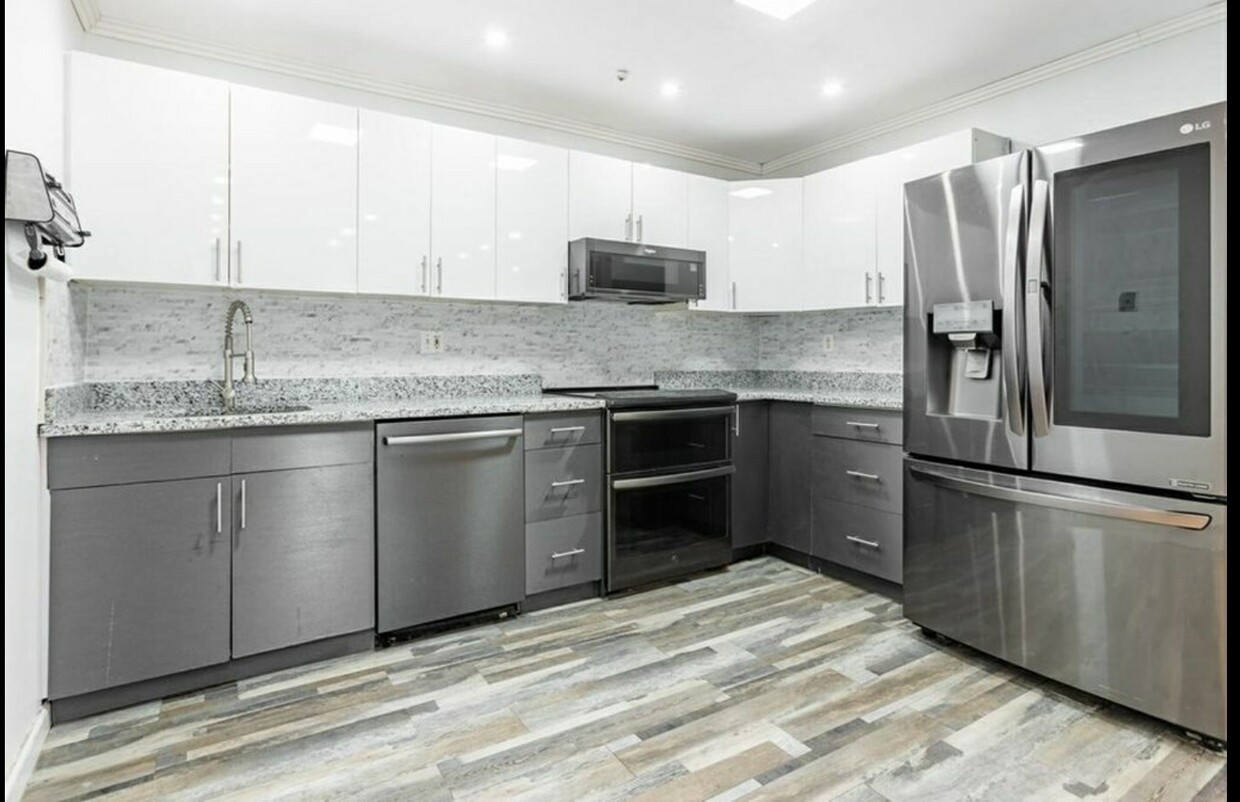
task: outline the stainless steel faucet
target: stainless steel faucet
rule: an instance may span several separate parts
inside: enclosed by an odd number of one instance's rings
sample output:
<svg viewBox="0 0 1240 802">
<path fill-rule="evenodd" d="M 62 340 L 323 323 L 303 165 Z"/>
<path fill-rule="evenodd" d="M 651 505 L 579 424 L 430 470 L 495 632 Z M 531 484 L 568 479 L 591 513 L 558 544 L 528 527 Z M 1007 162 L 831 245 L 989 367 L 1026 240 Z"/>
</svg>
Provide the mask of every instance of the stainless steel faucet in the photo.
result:
<svg viewBox="0 0 1240 802">
<path fill-rule="evenodd" d="M 226 317 L 224 348 L 224 379 L 220 387 L 222 402 L 225 409 L 230 410 L 234 408 L 236 395 L 233 376 L 233 362 L 239 355 L 244 359 L 244 364 L 242 382 L 249 384 L 255 383 L 254 364 L 254 354 L 252 350 L 252 331 L 253 319 L 251 311 L 247 304 L 240 300 L 234 300 L 227 310 Z M 235 316 L 240 311 L 245 327 L 245 350 L 240 354 L 234 352 L 233 328 Z"/>
</svg>

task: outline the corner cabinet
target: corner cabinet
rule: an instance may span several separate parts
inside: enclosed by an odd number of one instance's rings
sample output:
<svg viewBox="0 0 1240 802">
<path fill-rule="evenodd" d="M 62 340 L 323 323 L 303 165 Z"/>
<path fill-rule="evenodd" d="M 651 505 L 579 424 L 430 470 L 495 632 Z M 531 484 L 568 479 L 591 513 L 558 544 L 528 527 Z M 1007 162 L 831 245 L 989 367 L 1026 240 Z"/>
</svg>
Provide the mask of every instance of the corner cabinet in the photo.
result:
<svg viewBox="0 0 1240 802">
<path fill-rule="evenodd" d="M 566 301 L 567 293 L 569 163 L 567 150 L 561 148 L 504 137 L 497 139 L 496 160 L 496 296 L 506 300 L 556 303 Z"/>
<path fill-rule="evenodd" d="M 222 432 L 53 438 L 48 445 L 50 505 L 49 646 L 49 695 L 53 702 L 374 628 L 373 429 L 367 425 Z"/>
<path fill-rule="evenodd" d="M 78 278 L 216 286 L 228 285 L 229 155 L 229 84 L 220 81 L 83 53 L 68 55 L 66 114 L 66 182 L 92 235 L 87 246 L 70 254 Z"/>
<path fill-rule="evenodd" d="M 356 108 L 236 85 L 231 90 L 231 282 L 233 286 L 306 291 L 356 292 L 357 286 L 358 113 Z"/>
<path fill-rule="evenodd" d="M 730 254 L 729 259 L 730 280 L 734 283 L 734 308 L 738 311 L 773 312 L 803 309 L 805 289 L 802 265 L 803 236 L 802 231 L 802 178 L 732 182 L 729 197 Z"/>
</svg>

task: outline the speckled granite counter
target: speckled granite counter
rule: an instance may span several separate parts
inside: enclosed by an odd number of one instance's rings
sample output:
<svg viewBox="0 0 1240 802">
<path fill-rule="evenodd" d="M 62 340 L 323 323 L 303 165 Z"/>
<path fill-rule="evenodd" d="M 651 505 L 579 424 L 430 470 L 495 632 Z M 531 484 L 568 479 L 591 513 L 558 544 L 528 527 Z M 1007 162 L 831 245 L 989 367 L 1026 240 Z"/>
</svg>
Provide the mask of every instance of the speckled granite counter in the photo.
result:
<svg viewBox="0 0 1240 802">
<path fill-rule="evenodd" d="M 680 388 L 718 387 L 736 392 L 740 401 L 764 400 L 802 402 L 832 406 L 896 410 L 902 409 L 903 390 L 902 375 L 897 373 L 854 371 L 820 372 L 792 371 L 670 371 L 655 373 L 656 382 L 662 387 Z"/>
<path fill-rule="evenodd" d="M 307 425 L 391 419 L 527 413 L 601 408 L 596 400 L 541 394 L 541 379 L 535 374 L 509 376 L 456 376 L 341 379 L 274 380 L 238 388 L 238 406 L 242 411 L 222 415 L 218 409 L 218 390 L 211 382 L 108 383 L 49 389 L 47 396 L 47 421 L 39 429 L 45 437 L 214 430 L 284 425 Z M 301 406 L 309 408 L 295 411 L 270 411 L 278 407 Z"/>
</svg>

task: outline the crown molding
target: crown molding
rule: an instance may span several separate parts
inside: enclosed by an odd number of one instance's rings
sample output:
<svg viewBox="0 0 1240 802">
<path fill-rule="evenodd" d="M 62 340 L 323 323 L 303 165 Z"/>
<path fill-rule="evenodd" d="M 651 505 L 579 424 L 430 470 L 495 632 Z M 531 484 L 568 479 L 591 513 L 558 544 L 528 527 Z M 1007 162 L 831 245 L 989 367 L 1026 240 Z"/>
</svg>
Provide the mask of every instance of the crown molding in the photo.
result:
<svg viewBox="0 0 1240 802">
<path fill-rule="evenodd" d="M 100 15 L 94 0 L 71 0 L 87 33 L 94 35 L 294 77 L 505 121 L 518 123 L 648 151 L 753 176 L 762 175 L 761 163 L 676 143 L 563 117 L 430 89 L 403 82 L 382 79 L 362 73 L 262 53 L 258 51 L 211 43 L 167 32 L 154 27 L 131 23 Z M 93 18 L 89 8 L 84 12 L 82 7 L 93 7 Z"/>
<path fill-rule="evenodd" d="M 97 0 L 69 0 L 77 17 L 80 24 L 84 31 L 91 32 L 94 27 L 98 25 L 102 18 L 102 14 L 98 6 Z"/>
<path fill-rule="evenodd" d="M 844 148 L 978 104 L 1119 55 L 1226 20 L 1228 2 L 1224 1 L 1111 40 L 1056 60 L 869 126 L 863 127 L 764 163 L 763 174 L 780 171 Z"/>
</svg>

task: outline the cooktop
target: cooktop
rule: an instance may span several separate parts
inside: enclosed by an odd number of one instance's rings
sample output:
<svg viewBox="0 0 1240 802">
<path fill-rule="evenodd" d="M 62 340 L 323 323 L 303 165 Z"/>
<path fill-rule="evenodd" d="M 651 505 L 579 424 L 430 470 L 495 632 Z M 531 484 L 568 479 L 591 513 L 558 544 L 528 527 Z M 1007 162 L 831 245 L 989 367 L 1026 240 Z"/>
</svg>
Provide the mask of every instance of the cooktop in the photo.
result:
<svg viewBox="0 0 1240 802">
<path fill-rule="evenodd" d="M 731 405 L 736 403 L 737 397 L 735 393 L 719 389 L 662 389 L 655 386 L 627 387 L 562 388 L 546 389 L 547 393 L 599 399 L 605 402 L 607 407 L 614 408 L 691 406 L 702 405 Z"/>
</svg>

